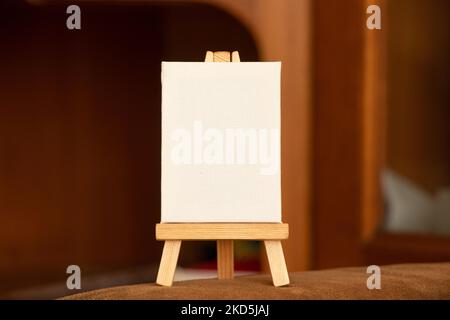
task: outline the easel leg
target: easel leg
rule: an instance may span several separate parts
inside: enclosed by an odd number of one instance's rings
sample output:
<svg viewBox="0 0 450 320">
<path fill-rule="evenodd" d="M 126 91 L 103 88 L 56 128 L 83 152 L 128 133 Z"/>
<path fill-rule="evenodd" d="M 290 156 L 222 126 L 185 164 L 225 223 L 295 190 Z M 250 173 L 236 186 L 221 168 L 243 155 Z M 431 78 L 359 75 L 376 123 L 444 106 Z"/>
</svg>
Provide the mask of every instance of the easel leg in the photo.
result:
<svg viewBox="0 0 450 320">
<path fill-rule="evenodd" d="M 268 259 L 273 281 L 274 286 L 278 287 L 279 286 L 289 285 L 289 277 L 284 257 L 281 241 L 277 240 L 265 240 L 264 243 Z"/>
<path fill-rule="evenodd" d="M 234 276 L 234 259 L 233 240 L 217 240 L 217 261 L 218 279 L 232 279 Z"/>
<path fill-rule="evenodd" d="M 166 240 L 164 246 L 161 260 L 158 272 L 156 283 L 163 286 L 171 286 L 173 281 L 174 276 L 178 258 L 181 244 L 181 240 Z"/>
</svg>

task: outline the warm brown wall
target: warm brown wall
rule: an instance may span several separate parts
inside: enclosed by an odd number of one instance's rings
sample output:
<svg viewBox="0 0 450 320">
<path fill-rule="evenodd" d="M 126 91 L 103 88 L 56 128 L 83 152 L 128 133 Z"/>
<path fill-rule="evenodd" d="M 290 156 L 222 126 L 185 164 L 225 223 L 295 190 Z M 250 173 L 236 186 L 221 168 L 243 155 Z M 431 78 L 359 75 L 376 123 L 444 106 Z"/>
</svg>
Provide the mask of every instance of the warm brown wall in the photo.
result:
<svg viewBox="0 0 450 320">
<path fill-rule="evenodd" d="M 151 61 L 161 61 L 162 35 L 160 31 L 160 17 L 157 11 L 109 10 L 101 15 L 95 7 L 85 13 L 81 32 L 71 32 L 66 29 L 62 7 L 24 7 L 10 7 L 1 15 L 2 49 L 0 55 L 1 67 L 0 167 L 1 181 L 0 268 L 1 286 L 19 286 L 65 277 L 65 268 L 71 264 L 79 264 L 85 272 L 149 262 L 159 254 L 159 245 L 153 239 L 152 225 L 157 221 L 159 210 L 159 92 L 149 88 L 159 88 L 159 65 Z M 121 25 L 110 24 L 115 19 L 121 19 Z"/>
</svg>

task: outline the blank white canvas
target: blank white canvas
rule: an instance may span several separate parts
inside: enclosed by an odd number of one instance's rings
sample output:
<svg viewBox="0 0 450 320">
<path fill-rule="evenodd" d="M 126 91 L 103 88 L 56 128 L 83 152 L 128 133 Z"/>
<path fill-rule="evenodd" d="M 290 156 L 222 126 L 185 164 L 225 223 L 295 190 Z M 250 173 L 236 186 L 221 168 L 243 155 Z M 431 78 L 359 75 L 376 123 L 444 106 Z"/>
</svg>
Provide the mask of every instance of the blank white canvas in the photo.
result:
<svg viewBox="0 0 450 320">
<path fill-rule="evenodd" d="M 208 63 L 202 62 L 162 62 L 162 121 L 161 222 L 281 222 L 281 199 L 279 134 L 280 130 L 280 80 L 281 62 L 271 62 Z M 259 144 L 257 153 L 253 148 L 255 140 L 234 140 L 229 137 L 238 137 L 243 132 L 258 132 Z M 242 156 L 242 141 L 247 142 L 245 158 L 236 159 L 240 149 Z M 269 148 L 271 156 L 276 155 L 276 161 L 263 156 Z M 273 142 L 264 149 L 261 141 Z M 258 154 L 258 158 L 251 160 L 250 154 Z M 185 151 L 190 144 L 190 152 Z M 238 151 L 236 144 L 241 146 Z"/>
</svg>

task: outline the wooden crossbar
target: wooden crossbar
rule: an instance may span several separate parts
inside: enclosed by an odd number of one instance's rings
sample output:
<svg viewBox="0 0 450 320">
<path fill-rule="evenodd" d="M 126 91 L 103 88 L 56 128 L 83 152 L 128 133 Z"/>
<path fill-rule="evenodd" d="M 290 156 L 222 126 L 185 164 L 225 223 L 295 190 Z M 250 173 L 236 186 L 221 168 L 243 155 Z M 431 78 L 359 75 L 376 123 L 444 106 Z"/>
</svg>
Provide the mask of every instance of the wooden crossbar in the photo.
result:
<svg viewBox="0 0 450 320">
<path fill-rule="evenodd" d="M 289 228 L 288 224 L 282 223 L 160 223 L 156 225 L 155 232 L 157 240 L 262 240 L 278 240 L 287 239 L 289 234 Z"/>
</svg>

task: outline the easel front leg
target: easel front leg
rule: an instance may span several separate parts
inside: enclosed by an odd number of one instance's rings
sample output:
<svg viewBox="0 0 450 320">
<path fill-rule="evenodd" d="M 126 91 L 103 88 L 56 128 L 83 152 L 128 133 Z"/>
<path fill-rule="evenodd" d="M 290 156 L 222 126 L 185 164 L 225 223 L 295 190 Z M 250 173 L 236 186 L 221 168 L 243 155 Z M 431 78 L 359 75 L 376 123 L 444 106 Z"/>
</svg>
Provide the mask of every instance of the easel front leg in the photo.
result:
<svg viewBox="0 0 450 320">
<path fill-rule="evenodd" d="M 181 244 L 181 240 L 166 240 L 164 246 L 161 260 L 158 272 L 156 283 L 163 286 L 171 286 L 173 282 L 176 267 L 180 249 Z"/>
<path fill-rule="evenodd" d="M 268 259 L 273 281 L 274 286 L 279 287 L 277 286 L 282 286 L 287 285 L 290 283 L 287 269 L 284 257 L 282 246 L 280 240 L 265 240 L 264 243 Z"/>
<path fill-rule="evenodd" d="M 233 279 L 234 275 L 234 257 L 233 240 L 217 240 L 217 261 L 218 279 Z"/>
</svg>

